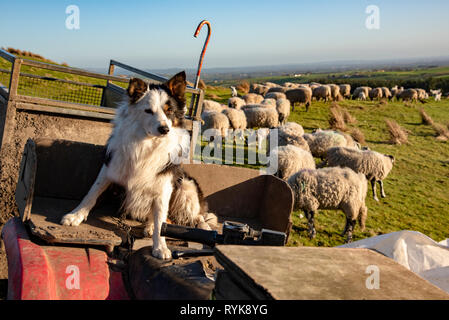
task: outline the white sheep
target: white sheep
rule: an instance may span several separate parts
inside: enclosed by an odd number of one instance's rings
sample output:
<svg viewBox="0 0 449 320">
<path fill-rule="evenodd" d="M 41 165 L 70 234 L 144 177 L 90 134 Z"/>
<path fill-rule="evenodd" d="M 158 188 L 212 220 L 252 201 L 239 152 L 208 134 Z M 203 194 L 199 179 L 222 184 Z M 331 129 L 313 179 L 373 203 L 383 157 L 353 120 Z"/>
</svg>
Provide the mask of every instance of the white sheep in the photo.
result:
<svg viewBox="0 0 449 320">
<path fill-rule="evenodd" d="M 265 99 L 270 98 L 277 100 L 280 99 L 286 99 L 286 97 L 285 93 L 281 92 L 269 92 L 265 95 Z"/>
<path fill-rule="evenodd" d="M 260 104 L 264 99 L 265 98 L 261 95 L 254 93 L 249 93 L 243 96 L 244 101 L 245 99 L 246 104 Z"/>
<path fill-rule="evenodd" d="M 358 97 L 357 95 L 357 100 L 364 101 L 366 101 L 367 98 L 364 92 L 359 92 Z"/>
<path fill-rule="evenodd" d="M 201 117 L 204 122 L 202 126 L 202 131 L 209 130 L 209 129 L 214 130 L 215 130 L 214 134 L 216 135 L 227 136 L 228 130 L 230 127 L 230 125 L 228 117 L 224 114 L 220 112 L 212 111 L 206 111 L 201 114 Z"/>
<path fill-rule="evenodd" d="M 271 135 L 275 133 L 271 129 L 268 138 L 268 150 L 272 150 L 276 147 L 289 145 L 293 145 L 306 151 L 310 152 L 309 146 L 307 142 L 303 137 L 304 131 L 301 125 L 293 122 L 289 122 L 273 130 L 277 130 L 277 145 L 271 145 L 270 140 L 271 142 Z"/>
<path fill-rule="evenodd" d="M 275 108 L 276 106 L 276 100 L 271 98 L 265 98 L 261 103 L 261 105 L 267 106 Z"/>
<path fill-rule="evenodd" d="M 246 105 L 246 101 L 239 97 L 232 97 L 228 99 L 228 107 L 240 110 L 242 107 Z"/>
<path fill-rule="evenodd" d="M 282 126 L 287 121 L 290 114 L 290 109 L 291 105 L 289 100 L 285 98 L 281 98 L 276 101 L 276 109 L 279 115 L 279 122 Z"/>
<path fill-rule="evenodd" d="M 303 149 L 297 147 L 293 145 L 286 145 L 277 147 L 272 150 L 269 157 L 269 163 L 271 167 L 277 164 L 277 170 L 274 175 L 282 179 L 287 180 L 292 175 L 302 169 L 316 169 L 315 161 L 311 153 Z"/>
<path fill-rule="evenodd" d="M 351 242 L 353 230 L 358 219 L 362 231 L 364 230 L 367 213 L 367 208 L 365 204 L 367 189 L 367 181 L 363 174 L 354 172 L 352 169 L 346 168 L 333 167 L 314 170 L 310 169 L 303 169 L 291 176 L 288 180 L 288 182 L 294 193 L 294 210 L 303 210 L 308 220 L 308 225 L 309 237 L 313 238 L 316 234 L 314 223 L 314 217 L 318 209 L 329 210 L 342 210 L 346 217 L 346 224 L 342 235 L 347 234 L 347 242 Z"/>
<path fill-rule="evenodd" d="M 225 109 L 221 112 L 224 114 L 228 117 L 230 125 L 231 128 L 237 130 L 245 130 L 247 126 L 247 123 L 245 113 L 241 110 L 239 110 L 231 108 L 223 108 Z"/>
<path fill-rule="evenodd" d="M 310 150 L 314 157 L 325 159 L 327 149 L 339 146 L 352 148 L 356 148 L 360 149 L 360 145 L 351 138 L 348 134 L 330 130 L 324 130 L 318 129 L 311 134 L 306 133 L 302 136 L 307 142 L 309 146 Z"/>
<path fill-rule="evenodd" d="M 245 107 L 243 110 L 245 114 L 247 121 L 247 127 L 250 128 L 258 127 L 261 128 L 273 128 L 278 126 L 278 114 L 276 109 L 267 107 Z"/>
<path fill-rule="evenodd" d="M 202 110 L 205 112 L 214 111 L 220 113 L 223 109 L 225 106 L 215 101 L 211 100 L 204 100 L 203 103 Z"/>
<path fill-rule="evenodd" d="M 328 166 L 333 167 L 337 166 L 350 168 L 356 172 L 364 174 L 371 183 L 374 201 L 379 201 L 376 194 L 376 182 L 378 182 L 380 187 L 381 197 L 384 198 L 386 197 L 383 186 L 383 181 L 391 171 L 394 163 L 394 157 L 391 155 L 386 155 L 370 150 L 360 150 L 342 147 L 335 147 L 327 150 L 326 155 L 326 161 Z"/>
</svg>

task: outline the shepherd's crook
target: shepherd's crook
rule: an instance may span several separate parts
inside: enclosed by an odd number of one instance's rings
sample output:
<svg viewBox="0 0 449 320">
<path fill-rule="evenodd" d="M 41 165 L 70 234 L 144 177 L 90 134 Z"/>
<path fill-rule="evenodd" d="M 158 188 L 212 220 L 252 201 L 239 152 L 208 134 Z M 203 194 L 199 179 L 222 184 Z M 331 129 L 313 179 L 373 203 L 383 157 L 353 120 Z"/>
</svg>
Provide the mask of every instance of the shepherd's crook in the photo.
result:
<svg viewBox="0 0 449 320">
<path fill-rule="evenodd" d="M 200 31 L 205 24 L 207 24 L 208 28 L 208 32 L 207 37 L 202 50 L 199 62 L 198 67 L 194 88 L 197 89 L 199 84 L 200 77 L 202 65 L 206 49 L 209 42 L 211 31 L 210 21 L 204 20 L 202 21 L 201 21 L 196 30 L 194 34 L 194 36 L 196 39 Z"/>
</svg>

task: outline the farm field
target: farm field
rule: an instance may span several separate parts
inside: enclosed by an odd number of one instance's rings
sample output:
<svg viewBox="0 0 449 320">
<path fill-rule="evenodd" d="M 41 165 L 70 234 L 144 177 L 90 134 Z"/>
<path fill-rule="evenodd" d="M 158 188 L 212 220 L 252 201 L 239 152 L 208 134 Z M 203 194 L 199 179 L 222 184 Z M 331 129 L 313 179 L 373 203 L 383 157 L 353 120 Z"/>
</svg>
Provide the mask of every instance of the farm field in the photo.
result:
<svg viewBox="0 0 449 320">
<path fill-rule="evenodd" d="M 364 238 L 401 230 L 417 230 L 438 241 L 449 238 L 449 142 L 437 141 L 433 128 L 422 124 L 419 108 L 423 108 L 436 122 L 449 126 L 449 99 L 443 99 L 440 103 L 429 99 L 426 104 L 397 102 L 380 103 L 376 101 L 360 101 L 346 100 L 338 102 L 339 106 L 348 110 L 358 121 L 349 128 L 359 128 L 366 138 L 366 146 L 373 150 L 394 156 L 396 160 L 393 170 L 384 182 L 387 198 L 382 199 L 377 203 L 372 198 L 370 185 L 367 194 L 368 217 L 365 232 L 356 227 L 354 237 L 355 241 Z M 307 237 L 307 222 L 302 212 L 294 211 L 293 216 L 293 227 L 288 246 L 334 246 L 343 244 L 345 239 L 340 234 L 344 227 L 345 219 L 342 211 L 320 211 L 316 218 L 317 237 L 311 240 Z M 305 112 L 305 107 L 296 107 L 288 119 L 302 125 L 307 133 L 317 128 L 329 128 L 328 118 L 331 102 L 313 102 L 309 112 Z M 408 144 L 400 145 L 388 144 L 389 136 L 385 120 L 392 119 L 409 131 Z M 230 95 L 228 88 L 207 86 L 206 97 L 225 104 Z"/>
</svg>

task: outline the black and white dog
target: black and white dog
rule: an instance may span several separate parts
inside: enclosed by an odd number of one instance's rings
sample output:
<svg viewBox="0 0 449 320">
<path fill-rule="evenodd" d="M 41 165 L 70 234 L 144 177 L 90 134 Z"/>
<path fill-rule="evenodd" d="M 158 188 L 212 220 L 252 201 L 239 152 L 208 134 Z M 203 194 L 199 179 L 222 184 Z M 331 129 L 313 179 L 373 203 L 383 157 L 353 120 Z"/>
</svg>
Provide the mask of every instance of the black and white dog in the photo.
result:
<svg viewBox="0 0 449 320">
<path fill-rule="evenodd" d="M 123 186 L 127 191 L 123 206 L 125 212 L 133 218 L 145 223 L 145 234 L 153 237 L 153 256 L 162 259 L 171 259 L 171 253 L 166 244 L 165 238 L 160 236 L 161 225 L 168 217 L 173 223 L 190 226 L 195 226 L 204 222 L 207 206 L 200 189 L 195 180 L 189 177 L 175 160 L 181 151 L 189 147 L 189 134 L 178 126 L 182 121 L 186 109 L 185 105 L 186 73 L 182 71 L 162 85 L 149 84 L 138 78 L 131 79 L 127 90 L 128 98 L 117 111 L 114 121 L 114 128 L 108 142 L 105 161 L 95 182 L 78 207 L 62 217 L 61 224 L 66 225 L 77 226 L 87 219 L 89 212 L 94 206 L 98 197 L 113 183 Z"/>
</svg>

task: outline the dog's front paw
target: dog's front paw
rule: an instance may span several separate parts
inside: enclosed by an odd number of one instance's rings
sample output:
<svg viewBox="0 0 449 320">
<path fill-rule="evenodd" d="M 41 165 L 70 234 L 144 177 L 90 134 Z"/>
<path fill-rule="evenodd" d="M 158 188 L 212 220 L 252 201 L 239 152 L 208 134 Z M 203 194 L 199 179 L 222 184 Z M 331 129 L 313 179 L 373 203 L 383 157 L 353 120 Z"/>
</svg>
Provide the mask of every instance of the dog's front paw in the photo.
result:
<svg viewBox="0 0 449 320">
<path fill-rule="evenodd" d="M 78 226 L 84 221 L 86 217 L 85 216 L 82 212 L 78 212 L 76 213 L 71 213 L 64 215 L 60 222 L 62 225 L 71 226 Z"/>
<path fill-rule="evenodd" d="M 159 248 L 153 248 L 152 253 L 153 256 L 159 259 L 168 260 L 172 258 L 171 251 L 166 247 L 161 247 Z"/>
</svg>

